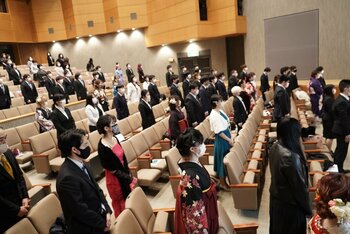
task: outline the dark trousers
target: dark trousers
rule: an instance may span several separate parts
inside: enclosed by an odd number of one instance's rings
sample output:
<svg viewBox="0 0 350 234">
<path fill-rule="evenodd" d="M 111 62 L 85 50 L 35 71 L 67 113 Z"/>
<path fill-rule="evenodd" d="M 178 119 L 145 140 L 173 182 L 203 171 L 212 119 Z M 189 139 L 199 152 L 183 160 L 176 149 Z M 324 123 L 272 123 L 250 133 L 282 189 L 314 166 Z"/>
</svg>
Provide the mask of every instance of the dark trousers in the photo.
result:
<svg viewBox="0 0 350 234">
<path fill-rule="evenodd" d="M 337 145 L 334 154 L 334 163 L 337 164 L 339 172 L 344 172 L 343 165 L 347 155 L 349 143 L 345 142 L 345 136 L 341 136 L 340 138 L 339 135 L 336 139 L 337 141 Z"/>
<path fill-rule="evenodd" d="M 96 126 L 90 126 L 89 124 L 89 131 L 92 132 L 98 129 L 97 128 Z"/>
</svg>

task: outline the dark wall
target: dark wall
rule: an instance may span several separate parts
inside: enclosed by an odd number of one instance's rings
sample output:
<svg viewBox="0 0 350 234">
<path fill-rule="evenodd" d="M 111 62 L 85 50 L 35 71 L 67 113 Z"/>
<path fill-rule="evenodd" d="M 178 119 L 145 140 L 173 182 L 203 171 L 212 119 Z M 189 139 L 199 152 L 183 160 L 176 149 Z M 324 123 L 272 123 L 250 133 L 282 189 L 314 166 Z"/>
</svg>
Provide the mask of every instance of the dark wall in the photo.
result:
<svg viewBox="0 0 350 234">
<path fill-rule="evenodd" d="M 240 69 L 240 66 L 245 63 L 244 46 L 244 37 L 242 34 L 241 36 L 229 37 L 226 38 L 226 46 L 227 66 L 227 76 L 229 76 L 232 69 L 236 69 L 239 73 Z"/>
</svg>

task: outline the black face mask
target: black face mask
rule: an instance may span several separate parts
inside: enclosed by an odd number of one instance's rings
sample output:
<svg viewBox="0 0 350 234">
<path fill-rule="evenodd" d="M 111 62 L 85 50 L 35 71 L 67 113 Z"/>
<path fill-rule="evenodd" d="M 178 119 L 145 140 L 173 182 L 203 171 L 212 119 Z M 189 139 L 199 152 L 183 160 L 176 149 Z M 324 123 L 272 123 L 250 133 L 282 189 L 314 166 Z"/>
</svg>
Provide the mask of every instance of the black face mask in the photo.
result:
<svg viewBox="0 0 350 234">
<path fill-rule="evenodd" d="M 88 145 L 85 149 L 81 149 L 79 148 L 80 153 L 79 157 L 83 159 L 86 159 L 90 156 L 91 150 L 89 146 Z"/>
<path fill-rule="evenodd" d="M 117 135 L 120 134 L 119 128 L 118 128 L 117 124 L 114 124 L 112 127 L 112 128 L 113 135 Z"/>
</svg>

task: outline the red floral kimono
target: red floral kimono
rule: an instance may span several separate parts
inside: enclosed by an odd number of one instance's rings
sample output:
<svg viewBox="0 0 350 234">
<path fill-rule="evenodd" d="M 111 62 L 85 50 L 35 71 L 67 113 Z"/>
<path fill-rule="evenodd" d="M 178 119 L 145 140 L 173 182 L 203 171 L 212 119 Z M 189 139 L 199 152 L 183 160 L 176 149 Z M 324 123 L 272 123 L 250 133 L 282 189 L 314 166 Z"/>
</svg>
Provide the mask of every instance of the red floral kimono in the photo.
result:
<svg viewBox="0 0 350 234">
<path fill-rule="evenodd" d="M 180 168 L 182 169 L 183 173 L 178 189 L 176 198 L 175 219 L 175 234 L 196 233 L 208 233 L 213 234 L 217 233 L 219 225 L 218 224 L 218 219 L 217 198 L 215 185 L 211 180 L 209 175 L 205 168 L 196 163 L 190 162 L 184 162 L 179 164 Z"/>
</svg>

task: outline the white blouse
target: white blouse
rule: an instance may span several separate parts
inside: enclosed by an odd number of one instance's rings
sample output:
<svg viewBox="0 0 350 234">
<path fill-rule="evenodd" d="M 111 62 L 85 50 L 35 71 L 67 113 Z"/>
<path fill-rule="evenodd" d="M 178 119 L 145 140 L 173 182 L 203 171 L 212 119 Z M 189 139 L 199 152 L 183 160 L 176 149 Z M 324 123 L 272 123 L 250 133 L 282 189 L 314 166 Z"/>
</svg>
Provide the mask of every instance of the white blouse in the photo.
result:
<svg viewBox="0 0 350 234">
<path fill-rule="evenodd" d="M 134 83 L 128 83 L 127 86 L 127 101 L 130 102 L 138 102 L 140 101 L 141 91 L 140 87 L 137 85 L 132 84 Z"/>
<path fill-rule="evenodd" d="M 221 110 L 220 109 L 220 113 L 217 111 L 213 109 L 210 114 L 209 118 L 211 129 L 215 134 L 217 134 L 228 129 L 230 126 L 229 119 L 225 113 Z M 228 118 L 226 119 L 219 114 L 221 113 Z"/>
<path fill-rule="evenodd" d="M 85 108 L 85 112 L 87 116 L 88 121 L 88 125 L 91 126 L 96 126 L 96 124 L 99 118 L 99 113 L 98 109 L 90 105 L 87 105 Z M 102 111 L 102 115 L 104 115 L 105 114 L 101 105 L 99 104 L 98 103 L 98 108 Z"/>
</svg>

